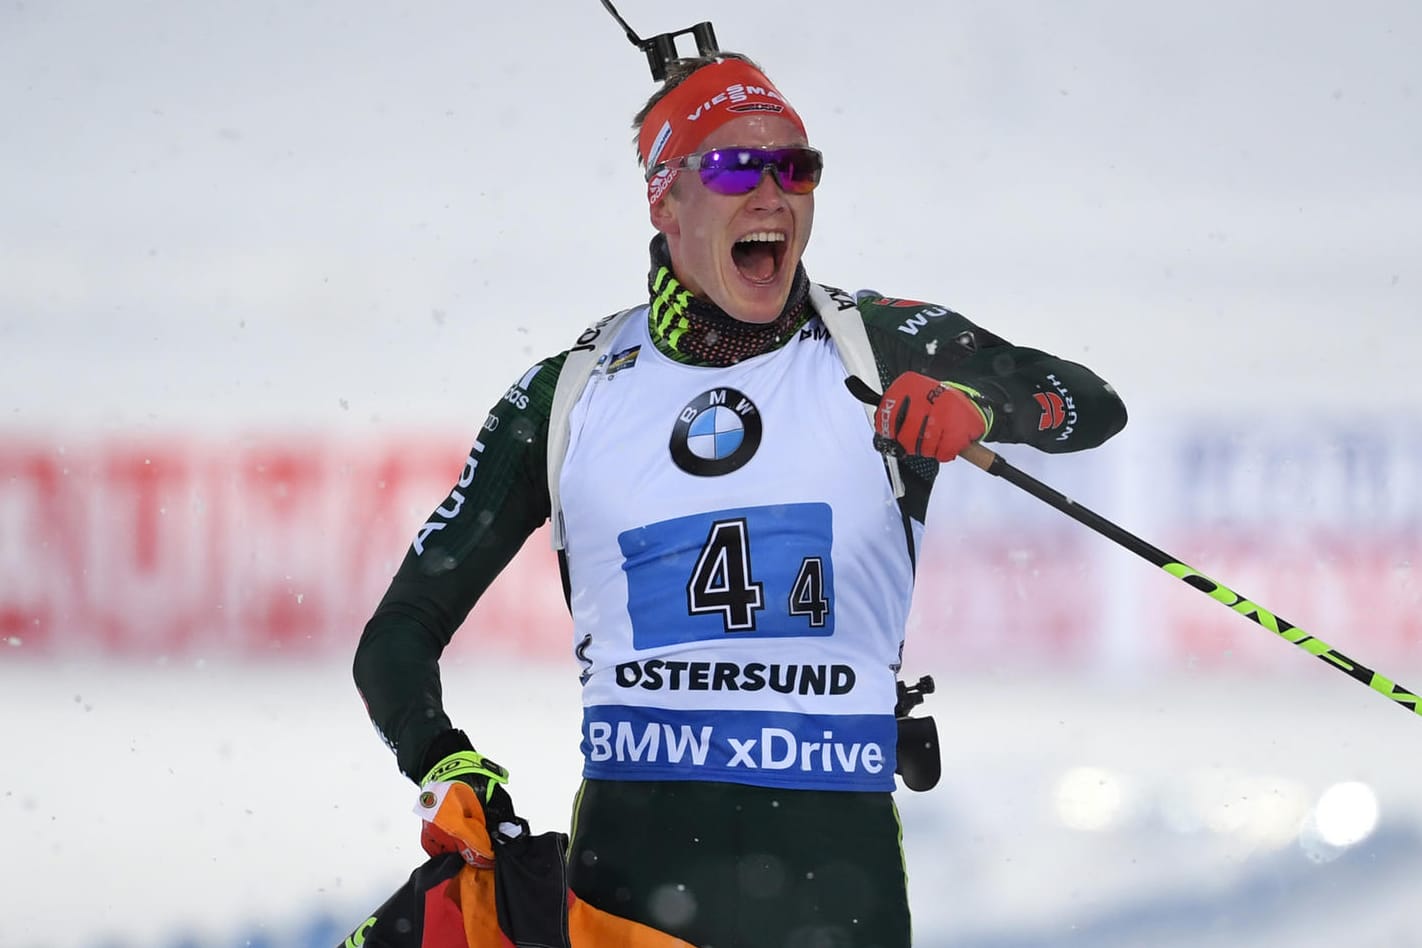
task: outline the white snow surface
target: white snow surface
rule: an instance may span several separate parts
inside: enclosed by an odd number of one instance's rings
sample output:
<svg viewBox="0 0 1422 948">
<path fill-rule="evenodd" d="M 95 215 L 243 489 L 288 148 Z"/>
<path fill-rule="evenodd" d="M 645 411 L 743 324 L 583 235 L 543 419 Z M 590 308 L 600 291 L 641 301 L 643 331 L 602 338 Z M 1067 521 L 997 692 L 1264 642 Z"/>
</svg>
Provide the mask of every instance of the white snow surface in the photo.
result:
<svg viewBox="0 0 1422 948">
<path fill-rule="evenodd" d="M 1118 685 L 1020 675 L 1005 669 L 961 680 L 939 673 L 939 692 L 927 699 L 945 744 L 944 779 L 929 793 L 899 792 L 917 936 L 921 946 L 1138 945 L 1405 946 L 1415 929 L 1413 881 L 1422 867 L 1422 778 L 1414 753 L 1419 721 L 1328 669 L 1288 680 L 1182 676 Z M 413 791 L 370 728 L 344 665 L 28 665 L 0 662 L 0 719 L 5 722 L 0 818 L 7 910 L 0 914 L 0 946 L 30 948 L 165 944 L 181 933 L 219 945 L 257 924 L 276 927 L 324 912 L 357 924 L 421 861 Z M 445 671 L 448 705 L 484 749 L 512 770 L 512 796 L 537 830 L 566 828 L 579 770 L 577 669 L 567 666 L 462 663 Z M 1376 795 L 1380 817 L 1371 835 L 1349 850 L 1321 846 L 1308 830 L 1314 806 L 1328 786 L 1365 782 Z M 1077 767 L 1113 788 L 1102 829 L 1091 829 L 1092 783 L 1062 783 Z"/>
</svg>

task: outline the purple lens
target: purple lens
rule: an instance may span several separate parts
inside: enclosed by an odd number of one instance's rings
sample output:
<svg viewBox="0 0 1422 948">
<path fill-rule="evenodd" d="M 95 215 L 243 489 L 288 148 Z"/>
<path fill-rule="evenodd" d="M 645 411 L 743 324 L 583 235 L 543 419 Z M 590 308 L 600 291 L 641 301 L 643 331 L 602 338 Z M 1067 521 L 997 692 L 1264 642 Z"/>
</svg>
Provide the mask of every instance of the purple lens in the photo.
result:
<svg viewBox="0 0 1422 948">
<path fill-rule="evenodd" d="M 739 195 L 751 192 L 758 186 L 767 168 L 772 170 L 779 186 L 788 193 L 807 195 L 817 186 L 823 166 L 822 154 L 814 149 L 805 146 L 775 149 L 731 148 L 715 150 L 685 159 L 686 166 L 696 168 L 704 185 L 713 192 L 724 195 Z"/>
</svg>

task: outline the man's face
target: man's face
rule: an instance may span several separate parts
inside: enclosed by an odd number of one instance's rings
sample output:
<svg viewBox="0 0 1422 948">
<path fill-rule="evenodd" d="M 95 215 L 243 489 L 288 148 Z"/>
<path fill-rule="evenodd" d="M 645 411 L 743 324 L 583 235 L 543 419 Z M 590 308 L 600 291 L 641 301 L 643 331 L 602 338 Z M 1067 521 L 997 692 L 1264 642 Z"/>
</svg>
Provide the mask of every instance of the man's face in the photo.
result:
<svg viewBox="0 0 1422 948">
<path fill-rule="evenodd" d="M 692 293 L 710 300 L 734 318 L 753 323 L 768 323 L 780 316 L 789 295 L 794 275 L 810 236 L 814 211 L 814 194 L 796 195 L 782 191 L 771 172 L 764 175 L 753 192 L 731 196 L 715 194 L 703 185 L 696 171 L 682 171 L 668 193 L 650 209 L 653 226 L 666 235 L 676 277 Z M 705 138 L 697 153 L 733 146 L 769 148 L 808 144 L 791 121 L 775 115 L 748 115 L 730 121 Z"/>
</svg>

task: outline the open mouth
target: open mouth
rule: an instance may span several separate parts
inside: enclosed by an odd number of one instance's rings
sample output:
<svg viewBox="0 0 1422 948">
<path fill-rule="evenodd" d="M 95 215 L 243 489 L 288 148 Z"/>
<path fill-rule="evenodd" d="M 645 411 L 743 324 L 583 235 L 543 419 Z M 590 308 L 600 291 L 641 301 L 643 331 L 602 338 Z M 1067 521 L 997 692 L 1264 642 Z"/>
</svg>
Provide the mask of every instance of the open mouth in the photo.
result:
<svg viewBox="0 0 1422 948">
<path fill-rule="evenodd" d="M 732 258 L 737 270 L 744 279 L 753 284 L 764 285 L 773 283 L 779 274 L 787 249 L 787 239 L 785 233 L 777 231 L 761 231 L 748 234 L 733 244 L 731 251 Z"/>
</svg>

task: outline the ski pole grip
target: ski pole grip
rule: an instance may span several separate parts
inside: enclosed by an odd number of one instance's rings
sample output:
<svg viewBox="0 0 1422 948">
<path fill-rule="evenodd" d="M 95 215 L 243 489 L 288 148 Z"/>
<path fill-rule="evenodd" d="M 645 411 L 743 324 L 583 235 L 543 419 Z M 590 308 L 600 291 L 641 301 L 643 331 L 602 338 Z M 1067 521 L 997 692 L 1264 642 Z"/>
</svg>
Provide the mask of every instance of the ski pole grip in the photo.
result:
<svg viewBox="0 0 1422 948">
<path fill-rule="evenodd" d="M 997 457 L 994 452 L 977 442 L 968 444 L 958 455 L 982 470 L 991 473 L 990 468 Z"/>
</svg>

